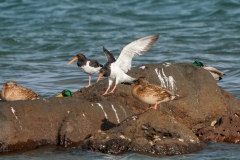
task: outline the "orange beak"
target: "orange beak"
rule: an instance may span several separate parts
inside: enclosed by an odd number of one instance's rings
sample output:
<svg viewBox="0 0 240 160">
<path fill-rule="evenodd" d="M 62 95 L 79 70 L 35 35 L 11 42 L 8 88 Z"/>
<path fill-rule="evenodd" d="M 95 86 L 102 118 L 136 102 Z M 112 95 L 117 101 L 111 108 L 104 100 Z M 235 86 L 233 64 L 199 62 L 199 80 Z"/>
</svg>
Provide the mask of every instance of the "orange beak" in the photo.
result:
<svg viewBox="0 0 240 160">
<path fill-rule="evenodd" d="M 103 75 L 103 73 L 100 73 L 98 77 L 97 82 L 100 80 Z"/>
<path fill-rule="evenodd" d="M 78 57 L 74 57 L 70 62 L 68 62 L 67 66 L 68 65 L 72 63 L 77 60 L 78 60 Z"/>
</svg>

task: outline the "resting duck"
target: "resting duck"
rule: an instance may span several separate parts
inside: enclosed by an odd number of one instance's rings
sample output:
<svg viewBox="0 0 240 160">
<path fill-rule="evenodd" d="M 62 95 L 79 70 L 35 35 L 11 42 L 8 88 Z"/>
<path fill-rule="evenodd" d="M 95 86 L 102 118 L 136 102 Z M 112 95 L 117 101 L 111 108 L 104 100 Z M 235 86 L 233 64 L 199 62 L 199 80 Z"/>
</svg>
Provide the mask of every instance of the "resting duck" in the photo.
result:
<svg viewBox="0 0 240 160">
<path fill-rule="evenodd" d="M 137 79 L 139 80 L 134 81 L 134 82 L 132 85 L 132 95 L 137 99 L 143 102 L 144 103 L 149 104 L 149 108 L 147 109 L 153 108 L 156 110 L 159 103 L 170 101 L 174 99 L 177 95 L 166 89 L 156 85 L 151 84 L 150 85 L 148 81 L 145 77 L 141 77 Z"/>
<path fill-rule="evenodd" d="M 207 70 L 211 73 L 214 78 L 214 79 L 218 81 L 222 79 L 221 77 L 226 74 L 224 74 L 224 73 L 220 71 L 213 67 L 203 65 L 203 63 L 199 61 L 195 61 L 193 64 L 196 66 L 199 66 Z"/>
<path fill-rule="evenodd" d="M 1 95 L 2 100 L 7 101 L 25 100 L 32 100 L 39 99 L 39 97 L 36 93 L 29 89 L 19 85 L 15 82 L 11 81 L 9 81 L 5 83 L 2 88 Z"/>
<path fill-rule="evenodd" d="M 63 90 L 61 93 L 56 96 L 57 97 L 72 97 L 72 94 L 70 90 Z"/>
</svg>

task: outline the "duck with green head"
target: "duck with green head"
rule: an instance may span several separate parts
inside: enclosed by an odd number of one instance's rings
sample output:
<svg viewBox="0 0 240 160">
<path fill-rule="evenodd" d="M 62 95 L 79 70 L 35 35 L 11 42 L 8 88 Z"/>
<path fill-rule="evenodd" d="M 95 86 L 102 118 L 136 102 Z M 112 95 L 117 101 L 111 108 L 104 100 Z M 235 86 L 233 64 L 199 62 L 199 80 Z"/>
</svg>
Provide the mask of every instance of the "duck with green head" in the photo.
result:
<svg viewBox="0 0 240 160">
<path fill-rule="evenodd" d="M 196 66 L 199 66 L 207 70 L 211 73 L 214 78 L 214 79 L 218 81 L 222 79 L 221 77 L 226 74 L 224 74 L 224 73 L 220 71 L 213 67 L 203 65 L 203 63 L 199 61 L 195 61 L 193 64 Z"/>
<path fill-rule="evenodd" d="M 72 94 L 70 90 L 63 90 L 61 93 L 56 96 L 57 97 L 72 97 Z"/>
</svg>

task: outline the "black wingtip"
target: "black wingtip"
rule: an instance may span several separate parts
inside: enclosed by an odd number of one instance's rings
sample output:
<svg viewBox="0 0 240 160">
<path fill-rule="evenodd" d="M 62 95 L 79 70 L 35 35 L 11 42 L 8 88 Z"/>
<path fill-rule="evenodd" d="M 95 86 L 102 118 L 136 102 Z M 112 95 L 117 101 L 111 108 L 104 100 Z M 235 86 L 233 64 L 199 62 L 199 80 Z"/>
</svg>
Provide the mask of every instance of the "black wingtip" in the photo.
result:
<svg viewBox="0 0 240 160">
<path fill-rule="evenodd" d="M 108 60 L 108 62 L 115 62 L 116 60 L 112 53 L 106 49 L 102 44 L 101 46 Z"/>
</svg>

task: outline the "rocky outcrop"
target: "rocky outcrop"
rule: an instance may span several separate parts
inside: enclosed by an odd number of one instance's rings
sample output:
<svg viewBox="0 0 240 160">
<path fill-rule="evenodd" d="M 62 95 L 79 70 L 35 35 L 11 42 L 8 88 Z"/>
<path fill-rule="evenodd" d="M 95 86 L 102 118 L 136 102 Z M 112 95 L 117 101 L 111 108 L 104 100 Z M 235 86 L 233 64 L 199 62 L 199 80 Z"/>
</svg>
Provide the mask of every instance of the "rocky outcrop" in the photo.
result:
<svg viewBox="0 0 240 160">
<path fill-rule="evenodd" d="M 218 142 L 238 143 L 240 144 L 240 111 L 238 111 L 234 113 L 229 115 L 225 115 L 219 119 L 212 122 L 211 126 L 209 126 L 202 128 L 197 131 L 197 136 L 202 140 Z"/>
<path fill-rule="evenodd" d="M 209 72 L 200 67 L 196 67 L 191 64 L 172 64 L 166 63 L 164 64 L 153 64 L 137 67 L 130 70 L 128 74 L 133 77 L 147 77 L 150 83 L 162 86 L 179 95 L 179 96 L 176 100 L 169 102 L 160 104 L 158 110 L 163 111 L 177 119 L 177 121 L 185 125 L 189 128 L 194 130 L 210 125 L 212 121 L 228 113 L 232 113 L 240 108 L 240 101 L 227 92 L 219 88 L 216 81 Z M 119 84 L 114 94 L 110 94 L 105 96 L 102 95 L 108 86 L 108 80 L 106 79 L 88 89 L 81 89 L 73 94 L 73 96 L 92 102 L 96 102 L 104 100 L 109 101 L 113 101 L 116 103 L 123 105 L 131 110 L 136 114 L 142 113 L 148 106 L 137 100 L 131 95 L 131 86 L 122 84 Z"/>
<path fill-rule="evenodd" d="M 150 83 L 162 86 L 179 95 L 179 97 L 172 101 L 160 104 L 157 110 L 149 110 L 143 113 L 149 105 L 144 104 L 132 97 L 130 85 L 119 84 L 114 94 L 102 95 L 105 91 L 108 85 L 108 80 L 106 79 L 88 88 L 83 88 L 73 94 L 72 98 L 53 98 L 30 101 L 0 102 L 0 152 L 23 149 L 31 149 L 41 145 L 50 144 L 68 147 L 77 146 L 78 148 L 89 149 L 105 153 L 122 153 L 126 151 L 136 151 L 146 154 L 150 153 L 154 154 L 171 155 L 189 153 L 196 151 L 202 148 L 201 142 L 195 134 L 201 129 L 211 125 L 213 121 L 226 114 L 231 114 L 240 109 L 240 101 L 230 94 L 218 87 L 217 83 L 210 73 L 200 67 L 196 67 L 191 64 L 175 64 L 166 63 L 162 64 L 152 64 L 133 68 L 128 74 L 133 77 L 147 77 Z"/>
<path fill-rule="evenodd" d="M 143 153 L 151 153 L 164 155 L 168 155 L 189 153 L 197 150 L 202 147 L 198 138 L 194 133 L 199 129 L 210 125 L 213 120 L 227 113 L 232 113 L 240 107 L 240 102 L 233 96 L 219 88 L 215 80 L 209 72 L 199 67 L 196 67 L 190 64 L 168 64 L 146 65 L 132 69 L 129 73 L 132 77 L 139 77 L 143 76 L 148 78 L 150 83 L 162 86 L 179 95 L 177 99 L 173 101 L 160 104 L 157 110 L 150 110 L 143 114 L 141 114 L 148 106 L 133 98 L 131 94 L 131 87 L 120 83 L 115 93 L 106 96 L 102 96 L 107 86 L 107 80 L 102 81 L 99 85 L 93 86 L 90 90 L 82 89 L 73 95 L 93 102 L 97 100 L 110 100 L 120 104 L 122 104 L 132 110 L 135 114 L 139 114 L 136 121 L 130 118 L 122 123 L 118 126 L 108 131 L 100 133 L 95 133 L 84 141 L 80 148 L 88 149 L 105 153 L 121 153 L 127 151 L 137 151 Z M 93 93 L 94 89 L 98 91 L 97 93 Z"/>
<path fill-rule="evenodd" d="M 149 111 L 139 115 L 135 115 L 130 117 L 121 123 L 121 125 L 115 128 L 109 130 L 105 132 L 96 133 L 92 135 L 83 142 L 79 147 L 82 149 L 90 149 L 94 151 L 106 153 L 111 154 L 117 154 L 123 152 L 129 151 L 133 151 L 142 153 L 146 154 L 173 155 L 191 153 L 198 150 L 202 148 L 202 145 L 196 135 L 188 128 L 184 125 L 178 122 L 174 117 L 170 116 L 166 113 L 157 112 L 154 110 L 149 110 Z"/>
<path fill-rule="evenodd" d="M 97 132 L 100 130 L 105 130 L 113 127 L 120 123 L 123 120 L 132 115 L 132 112 L 124 107 L 113 102 L 102 101 L 97 103 L 92 103 L 76 98 L 67 98 L 55 98 L 23 101 L 5 102 L 0 102 L 0 152 L 4 152 L 25 149 L 32 149 L 42 145 L 59 145 L 67 147 L 68 146 L 76 146 L 91 133 Z"/>
</svg>

